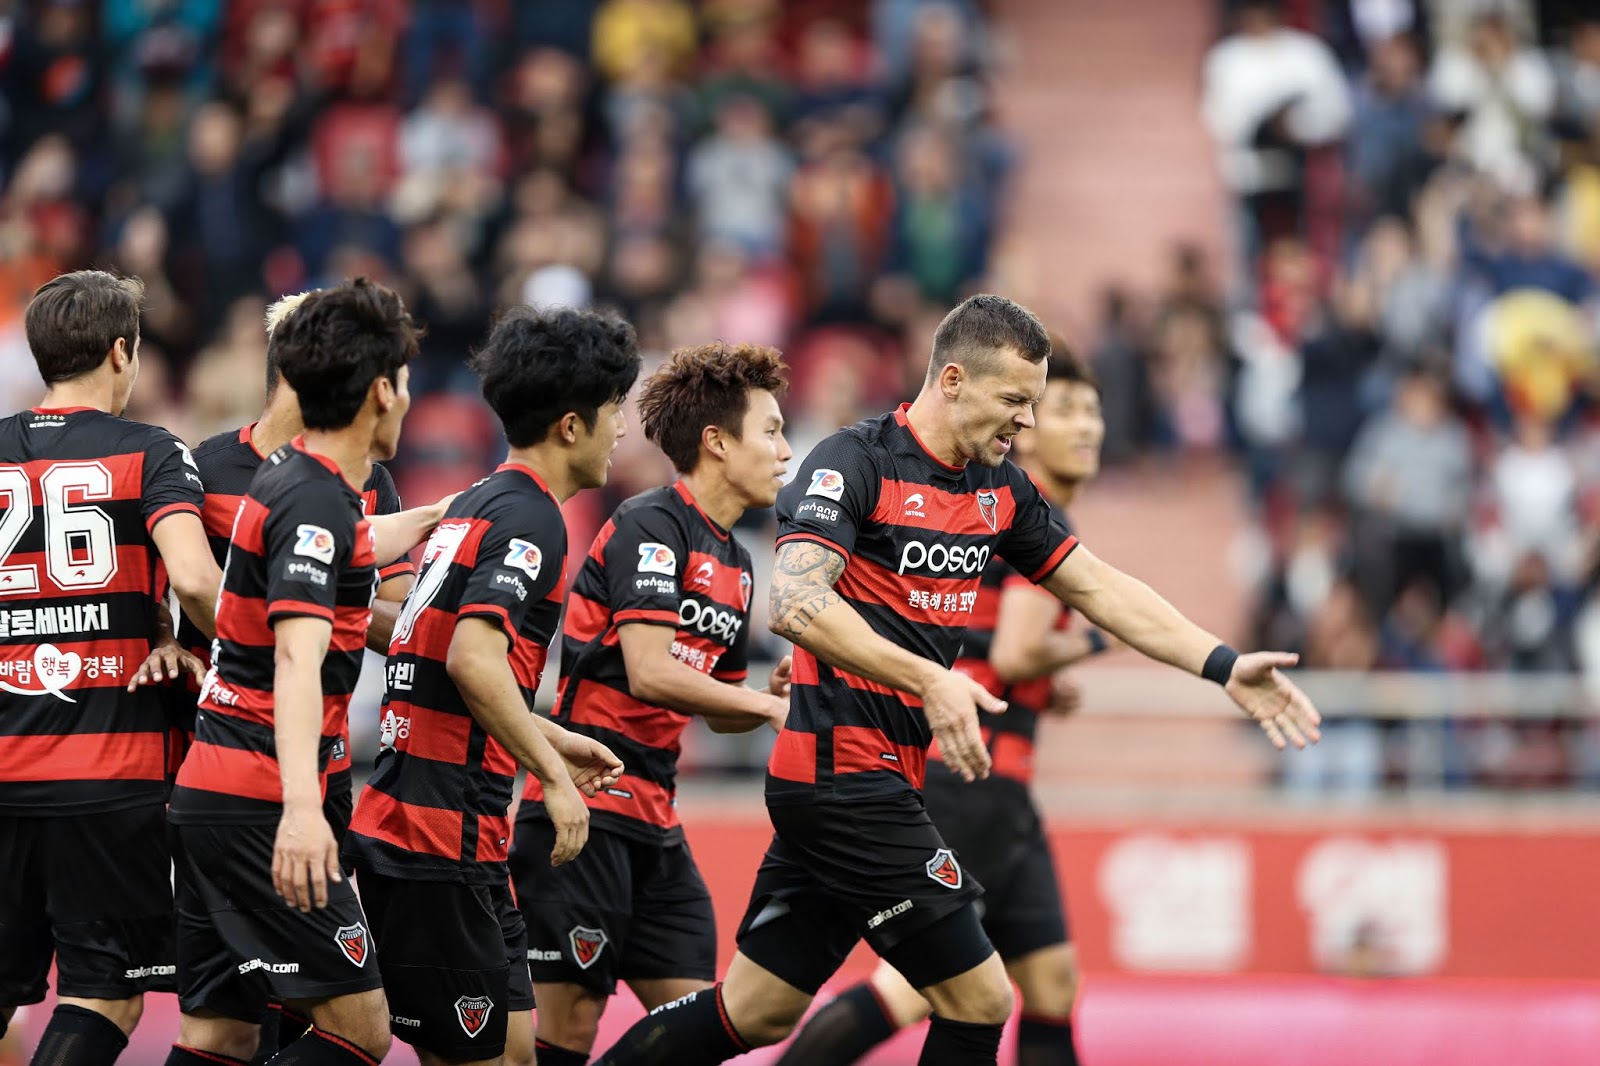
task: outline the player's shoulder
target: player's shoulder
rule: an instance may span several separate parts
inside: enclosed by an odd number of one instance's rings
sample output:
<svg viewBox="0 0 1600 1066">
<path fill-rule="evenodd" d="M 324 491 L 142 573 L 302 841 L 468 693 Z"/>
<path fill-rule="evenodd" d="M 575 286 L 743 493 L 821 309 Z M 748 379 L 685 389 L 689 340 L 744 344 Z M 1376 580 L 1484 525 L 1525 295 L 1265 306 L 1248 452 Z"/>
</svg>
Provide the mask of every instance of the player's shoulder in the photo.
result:
<svg viewBox="0 0 1600 1066">
<path fill-rule="evenodd" d="M 161 426 L 137 421 L 105 413 L 102 418 L 91 421 L 92 432 L 104 433 L 106 444 L 119 452 L 150 451 L 154 449 L 175 449 L 182 452 L 185 460 L 193 457 L 185 443 L 171 431 Z"/>
<path fill-rule="evenodd" d="M 290 444 L 285 444 L 266 457 L 252 478 L 249 491 L 259 502 L 270 507 L 291 506 L 298 510 L 334 507 L 356 496 L 340 474 L 326 466 L 322 460 Z"/>
<path fill-rule="evenodd" d="M 611 522 L 614 528 L 620 530 L 638 527 L 660 528 L 663 524 L 677 528 L 683 528 L 683 520 L 690 507 L 670 485 L 646 490 L 622 502 L 611 515 Z"/>
<path fill-rule="evenodd" d="M 517 466 L 503 466 L 462 493 L 450 509 L 453 515 L 483 519 L 493 522 L 515 522 L 537 525 L 563 521 L 559 504 L 543 485 L 529 471 Z"/>
<path fill-rule="evenodd" d="M 372 462 L 368 478 L 364 486 L 364 491 L 382 494 L 395 491 L 394 478 L 382 463 Z"/>
</svg>

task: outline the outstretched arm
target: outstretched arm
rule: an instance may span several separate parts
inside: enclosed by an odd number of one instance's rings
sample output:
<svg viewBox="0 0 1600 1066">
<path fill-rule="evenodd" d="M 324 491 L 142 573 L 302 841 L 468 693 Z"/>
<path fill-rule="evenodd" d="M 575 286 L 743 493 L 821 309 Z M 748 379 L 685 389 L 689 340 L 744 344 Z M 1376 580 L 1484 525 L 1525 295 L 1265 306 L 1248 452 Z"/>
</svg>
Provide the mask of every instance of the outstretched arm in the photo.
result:
<svg viewBox="0 0 1600 1066">
<path fill-rule="evenodd" d="M 663 626 L 633 622 L 617 628 L 631 691 L 636 698 L 683 713 L 702 716 L 716 733 L 745 733 L 767 725 L 780 730 L 788 709 L 788 700 L 760 691 L 714 679 L 675 657 L 672 650 L 677 631 Z"/>
</svg>

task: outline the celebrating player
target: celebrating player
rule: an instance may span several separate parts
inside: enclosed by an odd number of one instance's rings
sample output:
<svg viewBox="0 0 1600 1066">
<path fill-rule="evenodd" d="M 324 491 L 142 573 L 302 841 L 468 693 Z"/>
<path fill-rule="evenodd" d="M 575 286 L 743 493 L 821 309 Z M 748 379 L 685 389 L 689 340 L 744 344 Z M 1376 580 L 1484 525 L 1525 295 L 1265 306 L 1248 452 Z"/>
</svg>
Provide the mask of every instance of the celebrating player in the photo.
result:
<svg viewBox="0 0 1600 1066">
<path fill-rule="evenodd" d="M 1006 298 L 980 294 L 954 308 L 936 331 L 927 379 L 914 404 L 841 431 L 817 446 L 779 499 L 780 533 L 768 624 L 796 643 L 791 714 L 768 762 L 767 801 L 775 832 L 739 931 L 739 950 L 722 984 L 655 1010 L 598 1060 L 611 1066 L 711 1064 L 787 1036 L 818 990 L 863 937 L 931 1002 L 934 1018 L 920 1060 L 925 1066 L 995 1062 L 1002 1026 L 1012 1010 L 1012 989 L 974 905 L 982 890 L 941 838 L 919 795 L 929 741 L 937 738 L 945 764 L 967 782 L 988 775 L 991 761 L 979 728 L 977 708 L 998 712 L 1006 706 L 975 680 L 950 668 L 978 599 L 980 576 L 993 555 L 1143 653 L 1220 683 L 1278 746 L 1315 739 L 1318 716 L 1308 700 L 1277 670 L 1295 657 L 1266 651 L 1242 656 L 1190 621 L 1142 583 L 1101 562 L 1064 531 L 1031 481 L 1005 459 L 1045 390 L 1049 338 L 1035 316 Z"/>
<path fill-rule="evenodd" d="M 501 420 L 511 449 L 507 463 L 455 499 L 425 549 L 422 571 L 396 625 L 387 665 L 382 754 L 357 806 L 346 847 L 377 939 L 394 1034 L 414 1046 L 424 1064 L 502 1061 L 532 1062 L 533 1041 L 526 931 L 511 894 L 507 862 L 514 773 L 520 764 L 542 785 L 553 827 L 543 858 L 558 865 L 573 860 L 584 846 L 590 818 L 578 785 L 591 792 L 615 784 L 622 765 L 602 744 L 529 713 L 563 606 L 566 535 L 560 504 L 581 490 L 605 484 L 612 452 L 624 431 L 620 407 L 641 369 L 633 332 L 621 320 L 588 312 L 518 309 L 503 317 L 474 361 L 486 398 Z"/>
<path fill-rule="evenodd" d="M 531 778 L 518 819 L 511 866 L 529 934 L 530 962 L 538 1005 L 540 1066 L 580 1066 L 588 1060 L 602 1012 L 619 978 L 650 1008 L 709 986 L 716 975 L 716 933 L 710 896 L 683 835 L 675 804 L 676 763 L 688 715 L 700 715 L 717 732 L 745 732 L 767 725 L 778 730 L 787 712 L 788 660 L 775 670 L 765 691 L 744 687 L 753 574 L 748 553 L 728 532 L 748 508 L 773 505 L 791 452 L 783 437 L 778 399 L 785 387 L 783 362 L 774 348 L 720 344 L 679 350 L 646 383 L 638 400 L 645 434 L 668 455 L 680 477 L 672 484 L 625 501 L 600 532 L 576 579 L 564 624 L 561 685 L 554 718 L 616 750 L 629 769 L 620 782 L 592 799 L 593 824 L 588 847 L 575 862 L 552 870 L 546 859 L 555 831 L 538 782 Z"/>
<path fill-rule="evenodd" d="M 366 920 L 350 884 L 341 876 L 336 841 L 322 810 L 328 765 L 345 726 L 349 699 L 358 676 L 376 579 L 376 558 L 398 554 L 375 538 L 359 496 L 374 457 L 392 458 L 409 401 L 407 363 L 417 350 L 416 330 L 397 295 L 382 286 L 360 279 L 313 293 L 276 328 L 273 342 L 282 374 L 299 396 L 305 434 L 271 454 L 252 480 L 233 528 L 218 612 L 214 661 L 203 685 L 193 747 L 179 772 L 171 803 L 179 897 L 195 904 L 180 907 L 178 963 L 182 1023 L 168 1066 L 203 1066 L 219 1056 L 247 1060 L 254 1054 L 268 994 L 310 1018 L 315 1027 L 279 1054 L 286 1062 L 351 1065 L 381 1061 L 389 1046 L 387 1012 Z"/>
<path fill-rule="evenodd" d="M 985 567 L 957 669 L 979 679 L 990 693 L 1006 701 L 1006 711 L 984 723 L 983 731 L 992 764 L 989 778 L 967 784 L 936 760 L 929 764 L 923 797 L 931 817 L 958 860 L 984 886 L 982 924 L 1023 999 L 1017 1057 L 1022 1066 L 1074 1066 L 1078 1061 L 1070 1023 L 1079 976 L 1049 844 L 1029 790 L 1038 715 L 1069 712 L 1075 703 L 1075 689 L 1061 669 L 1110 646 L 1104 634 L 1092 628 L 1066 629 L 1069 612 L 995 555 Z M 1052 337 L 1044 394 L 1035 408 L 1035 427 L 1014 439 L 1018 460 L 1053 507 L 1067 507 L 1097 471 L 1105 428 L 1096 381 L 1060 338 Z M 846 991 L 813 1015 L 781 1058 L 779 1066 L 853 1062 L 896 1030 L 925 1019 L 932 1007 L 886 962 L 864 983 Z"/>
<path fill-rule="evenodd" d="M 0 422 L 0 792 L 0 1035 L 17 1006 L 42 1001 L 53 956 L 57 967 L 60 999 L 38 1045 L 35 1062 L 107 1065 L 116 1059 L 141 1015 L 144 991 L 173 987 L 172 900 L 164 816 L 167 751 L 164 705 L 153 689 L 126 690 L 148 656 L 158 627 L 162 563 L 184 607 L 209 620 L 220 580 L 200 523 L 201 484 L 187 449 L 167 430 L 121 419 L 139 372 L 141 283 L 93 270 L 61 275 L 40 287 L 24 312 L 26 337 L 48 391 L 41 406 Z"/>
</svg>

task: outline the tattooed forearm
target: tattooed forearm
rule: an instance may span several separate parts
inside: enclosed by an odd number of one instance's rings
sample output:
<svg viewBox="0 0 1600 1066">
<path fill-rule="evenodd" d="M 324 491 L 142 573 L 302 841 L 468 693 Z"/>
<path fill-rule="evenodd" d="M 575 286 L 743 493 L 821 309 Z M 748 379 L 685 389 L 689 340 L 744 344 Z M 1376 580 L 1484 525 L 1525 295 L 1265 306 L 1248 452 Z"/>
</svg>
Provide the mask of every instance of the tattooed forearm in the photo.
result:
<svg viewBox="0 0 1600 1066">
<path fill-rule="evenodd" d="M 842 601 L 832 586 L 844 572 L 846 561 L 840 554 L 815 543 L 795 542 L 779 547 L 769 601 L 769 627 L 776 634 L 795 642 L 825 609 Z"/>
</svg>

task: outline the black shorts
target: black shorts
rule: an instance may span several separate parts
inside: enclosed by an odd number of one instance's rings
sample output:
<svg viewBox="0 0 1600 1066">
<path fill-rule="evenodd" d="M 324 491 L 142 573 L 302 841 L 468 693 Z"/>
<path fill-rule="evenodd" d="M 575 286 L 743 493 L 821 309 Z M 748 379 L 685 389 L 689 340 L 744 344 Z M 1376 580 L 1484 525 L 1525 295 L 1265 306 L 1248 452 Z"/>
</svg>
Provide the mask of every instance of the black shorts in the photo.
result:
<svg viewBox="0 0 1600 1066">
<path fill-rule="evenodd" d="M 946 769 L 931 764 L 923 795 L 931 818 L 960 860 L 988 888 L 980 905 L 984 927 L 1001 958 L 1010 962 L 1044 948 L 1071 942 L 1065 903 L 1057 878 L 1053 858 L 1041 818 L 1026 787 L 1018 782 L 994 778 L 966 784 Z"/>
<path fill-rule="evenodd" d="M 260 1022 L 269 998 L 287 1001 L 324 998 L 362 992 L 382 987 L 374 939 L 349 878 L 328 885 L 329 906 L 306 914 L 288 905 L 273 889 L 271 871 L 276 825 L 196 825 L 176 825 L 173 846 L 177 884 L 179 1000 L 185 1014 L 204 1009 L 235 1019 Z"/>
<path fill-rule="evenodd" d="M 390 1012 L 391 1030 L 396 1038 L 447 1060 L 472 1061 L 497 1058 L 505 1051 L 508 1013 L 533 1009 L 524 921 L 516 906 L 508 883 L 492 886 L 398 879 L 361 871 L 357 884 L 375 937 L 383 946 L 380 967 Z"/>
<path fill-rule="evenodd" d="M 527 924 L 529 966 L 535 983 L 573 983 L 609 996 L 619 980 L 682 978 L 712 981 L 716 978 L 717 936 L 711 897 L 686 842 L 664 844 L 648 843 L 593 826 L 583 851 L 571 862 L 552 869 L 548 860 L 555 841 L 554 826 L 536 807 L 518 817 L 510 863 L 518 900 Z"/>
<path fill-rule="evenodd" d="M 983 897 L 984 889 L 941 838 L 916 792 L 881 799 L 844 804 L 772 805 L 768 810 L 776 833 L 760 867 L 738 935 L 741 951 L 794 986 L 815 994 L 863 937 L 882 956 L 895 963 L 896 948 L 915 940 L 917 934 Z M 917 973 L 902 971 L 916 987 L 926 987 L 973 968 L 994 951 L 985 940 L 979 945 L 952 943 L 949 953 L 918 951 Z"/>
<path fill-rule="evenodd" d="M 95 999 L 124 999 L 149 991 L 174 991 L 176 958 L 170 859 L 164 805 L 154 804 L 107 812 L 59 817 L 32 817 L 0 813 L 0 1009 L 42 1001 L 53 957 L 58 970 L 58 995 Z"/>
</svg>

